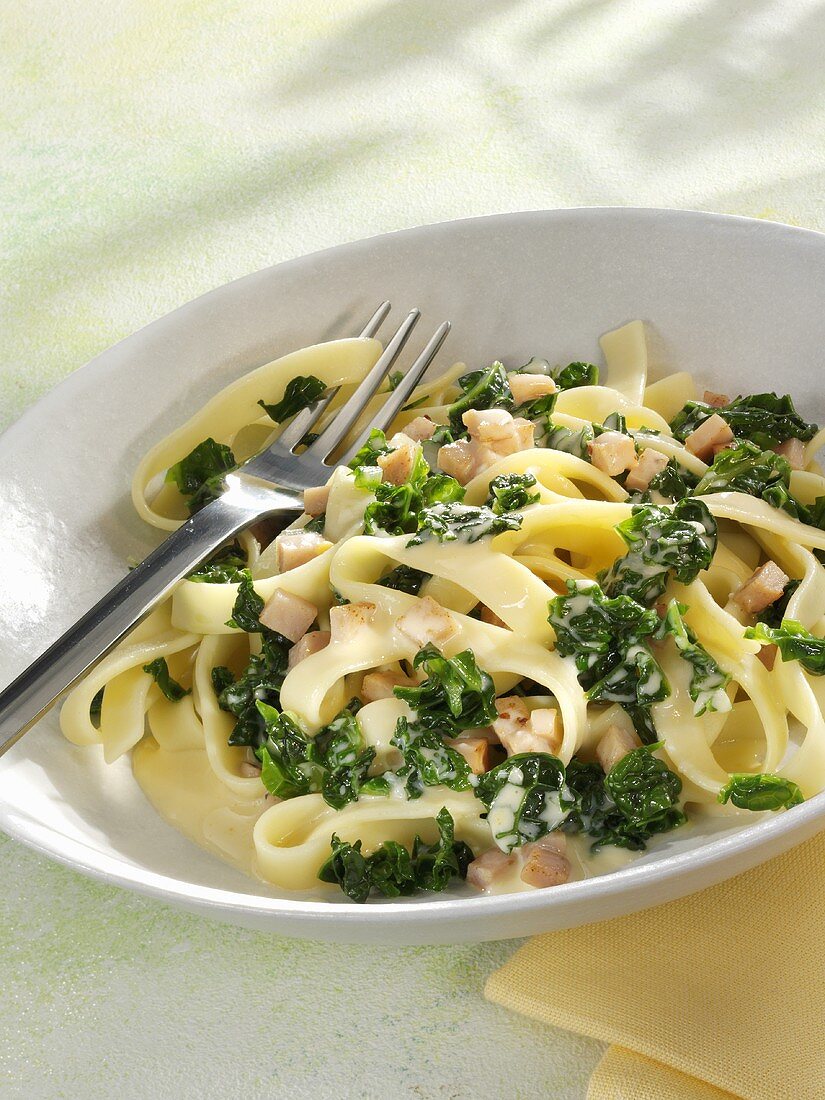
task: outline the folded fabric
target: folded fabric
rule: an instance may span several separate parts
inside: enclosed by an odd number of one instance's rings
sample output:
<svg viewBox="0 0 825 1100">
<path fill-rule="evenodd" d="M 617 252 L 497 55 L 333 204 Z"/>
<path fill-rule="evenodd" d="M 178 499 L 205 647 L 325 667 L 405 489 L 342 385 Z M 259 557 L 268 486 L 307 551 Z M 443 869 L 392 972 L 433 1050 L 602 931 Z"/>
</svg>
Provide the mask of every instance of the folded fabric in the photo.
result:
<svg viewBox="0 0 825 1100">
<path fill-rule="evenodd" d="M 698 894 L 623 918 L 535 937 L 487 981 L 486 997 L 529 1016 L 612 1044 L 591 1078 L 587 1100 L 723 1100 L 732 1096 L 752 1100 L 823 1100 L 825 1092 L 825 832 L 788 853 Z"/>
</svg>

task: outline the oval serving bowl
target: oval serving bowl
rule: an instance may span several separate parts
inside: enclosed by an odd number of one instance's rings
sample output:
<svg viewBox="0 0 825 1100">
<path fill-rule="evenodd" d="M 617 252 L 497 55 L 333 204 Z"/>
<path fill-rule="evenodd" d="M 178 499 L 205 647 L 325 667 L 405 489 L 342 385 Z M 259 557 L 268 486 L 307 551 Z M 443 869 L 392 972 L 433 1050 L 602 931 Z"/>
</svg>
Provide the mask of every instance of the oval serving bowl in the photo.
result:
<svg viewBox="0 0 825 1100">
<path fill-rule="evenodd" d="M 0 596 L 4 625 L 0 642 L 2 681 L 7 682 L 119 577 L 128 558 L 146 553 L 158 539 L 133 514 L 127 492 L 132 471 L 144 452 L 231 379 L 296 347 L 357 332 L 379 301 L 389 297 L 397 313 L 417 304 L 423 312 L 422 332 L 448 317 L 454 328 L 439 360 L 461 359 L 474 366 L 501 357 L 513 364 L 537 354 L 554 360 L 600 360 L 598 335 L 637 317 L 647 321 L 654 376 L 687 369 L 714 390 L 791 392 L 806 418 L 825 420 L 825 403 L 817 379 L 825 332 L 819 289 L 825 284 L 825 235 L 766 222 L 693 212 L 601 208 L 512 214 L 429 226 L 349 244 L 270 268 L 213 291 L 135 334 L 69 377 L 0 437 Z M 825 823 L 825 794 L 782 814 L 684 827 L 621 871 L 548 890 L 487 898 L 450 894 L 359 906 L 324 895 L 285 895 L 253 881 L 197 847 L 161 820 L 133 780 L 128 759 L 104 766 L 99 748 L 81 750 L 63 740 L 53 711 L 0 760 L 0 828 L 38 851 L 94 877 L 227 921 L 307 938 L 391 944 L 465 942 L 521 936 L 604 919 L 670 900 L 737 874 L 815 834 Z"/>
</svg>

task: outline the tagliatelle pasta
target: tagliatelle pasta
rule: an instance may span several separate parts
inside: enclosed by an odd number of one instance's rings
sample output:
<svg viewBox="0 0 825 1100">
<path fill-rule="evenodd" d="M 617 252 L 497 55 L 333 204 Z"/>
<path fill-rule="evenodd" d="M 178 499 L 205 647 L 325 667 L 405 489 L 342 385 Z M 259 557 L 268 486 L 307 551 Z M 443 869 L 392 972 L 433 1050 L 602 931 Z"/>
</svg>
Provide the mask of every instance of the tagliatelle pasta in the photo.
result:
<svg viewBox="0 0 825 1100">
<path fill-rule="evenodd" d="M 332 470 L 329 485 L 284 534 L 255 527 L 191 576 L 70 694 L 61 711 L 62 731 L 76 745 L 101 744 L 108 763 L 131 750 L 136 778 L 160 813 L 193 839 L 277 887 L 300 891 L 336 883 L 354 900 L 444 887 L 458 877 L 485 891 L 536 888 L 603 871 L 701 813 L 736 814 L 786 808 L 825 789 L 825 571 L 825 480 L 813 460 L 823 435 L 780 396 L 696 399 L 692 377 L 682 372 L 648 384 L 644 326 L 637 321 L 602 337 L 607 386 L 593 364 L 456 367 L 420 386 L 387 435 L 377 432 L 349 465 Z M 337 389 L 327 419 L 377 360 L 382 347 L 373 339 L 350 339 L 296 351 L 233 382 L 145 457 L 134 476 L 133 499 L 140 516 L 165 531 L 221 491 L 222 477 L 275 438 L 294 413 L 325 391 Z M 352 433 L 370 423 L 379 394 Z"/>
</svg>

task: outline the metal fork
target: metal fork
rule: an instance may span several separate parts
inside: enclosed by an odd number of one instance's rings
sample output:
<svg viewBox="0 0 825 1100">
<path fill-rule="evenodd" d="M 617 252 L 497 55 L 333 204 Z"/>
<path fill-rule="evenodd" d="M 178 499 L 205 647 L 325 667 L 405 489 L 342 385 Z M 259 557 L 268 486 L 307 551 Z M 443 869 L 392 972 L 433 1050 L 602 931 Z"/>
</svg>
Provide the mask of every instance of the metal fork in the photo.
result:
<svg viewBox="0 0 825 1100">
<path fill-rule="evenodd" d="M 170 593 L 174 586 L 220 546 L 259 519 L 276 518 L 284 527 L 303 511 L 302 489 L 325 484 L 332 470 L 327 460 L 343 443 L 400 354 L 421 313 L 416 309 L 409 313 L 390 340 L 377 362 L 316 439 L 299 454 L 294 453 L 309 430 L 317 423 L 336 393 L 336 389 L 296 415 L 271 446 L 228 475 L 223 495 L 194 514 L 42 654 L 0 694 L 0 756 L 58 699 Z M 450 328 L 449 322 L 442 323 L 374 417 L 338 461 L 347 463 L 374 428 L 387 428 L 437 354 Z M 390 302 L 382 303 L 359 335 L 374 337 L 390 311 Z"/>
</svg>

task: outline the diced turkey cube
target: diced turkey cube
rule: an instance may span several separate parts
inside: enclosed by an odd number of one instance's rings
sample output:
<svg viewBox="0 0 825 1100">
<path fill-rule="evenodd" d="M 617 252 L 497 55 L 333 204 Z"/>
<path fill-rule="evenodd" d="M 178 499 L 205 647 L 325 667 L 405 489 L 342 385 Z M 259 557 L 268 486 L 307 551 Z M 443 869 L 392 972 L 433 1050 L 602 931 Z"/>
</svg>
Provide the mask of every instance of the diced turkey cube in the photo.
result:
<svg viewBox="0 0 825 1100">
<path fill-rule="evenodd" d="M 379 456 L 377 461 L 383 472 L 383 481 L 396 485 L 401 485 L 408 481 L 412 472 L 419 450 L 418 444 L 404 434 L 400 433 L 390 441 L 394 448 L 389 453 Z"/>
<path fill-rule="evenodd" d="M 639 457 L 637 465 L 629 472 L 625 482 L 625 488 L 632 492 L 636 491 L 643 492 L 649 487 L 650 483 L 668 464 L 667 456 L 652 448 L 644 448 Z"/>
<path fill-rule="evenodd" d="M 703 397 L 704 403 L 716 408 L 723 407 L 730 403 L 730 399 L 728 395 L 706 390 Z"/>
<path fill-rule="evenodd" d="M 592 465 L 609 476 L 614 477 L 633 468 L 637 462 L 634 442 L 631 437 L 615 431 L 606 431 L 588 443 L 588 450 Z"/>
<path fill-rule="evenodd" d="M 498 460 L 499 456 L 486 445 L 480 445 L 472 440 L 459 440 L 454 443 L 443 446 L 438 451 L 437 462 L 443 472 L 455 478 L 461 485 L 465 485 L 478 474 Z"/>
<path fill-rule="evenodd" d="M 410 686 L 413 682 L 401 672 L 385 671 L 369 672 L 363 677 L 360 695 L 363 702 L 367 703 L 386 698 L 392 698 L 394 694 L 393 689 L 400 686 Z"/>
<path fill-rule="evenodd" d="M 511 854 L 509 855 L 497 848 L 492 848 L 471 862 L 468 866 L 466 880 L 468 884 L 479 890 L 487 890 L 513 867 L 517 857 Z"/>
<path fill-rule="evenodd" d="M 321 486 L 308 488 L 304 490 L 304 510 L 309 516 L 316 517 L 322 515 L 327 508 L 330 492 L 330 484 Z"/>
<path fill-rule="evenodd" d="M 429 417 L 423 416 L 417 416 L 404 427 L 404 434 L 417 443 L 431 438 L 435 431 L 437 425 Z"/>
<path fill-rule="evenodd" d="M 278 573 L 283 573 L 300 566 L 327 550 L 333 544 L 315 532 L 310 532 L 300 529 L 291 529 L 280 534 L 275 541 Z"/>
<path fill-rule="evenodd" d="M 558 388 L 555 381 L 547 376 L 522 373 L 509 373 L 508 378 L 508 383 L 513 397 L 517 404 L 522 404 L 556 392 Z"/>
<path fill-rule="evenodd" d="M 706 419 L 692 432 L 685 438 L 685 446 L 688 451 L 705 462 L 714 454 L 714 448 L 730 444 L 734 439 L 734 435 L 730 427 L 722 417 L 715 413 Z"/>
<path fill-rule="evenodd" d="M 323 649 L 328 645 L 331 639 L 331 634 L 327 631 L 310 631 L 300 638 L 296 644 L 290 648 L 288 656 L 288 666 L 290 670 L 306 658 Z"/>
<path fill-rule="evenodd" d="M 242 761 L 239 766 L 239 775 L 248 778 L 259 778 L 261 774 L 261 768 L 260 764 L 255 765 L 248 761 Z"/>
<path fill-rule="evenodd" d="M 513 435 L 493 446 L 501 454 L 509 454 L 533 448 L 535 444 L 535 429 L 533 423 L 528 419 L 517 417 L 513 419 Z M 503 445 L 508 447 L 507 451 L 502 450 Z"/>
<path fill-rule="evenodd" d="M 805 447 L 802 441 L 797 438 L 790 438 L 776 447 L 776 453 L 786 459 L 793 470 L 802 470 L 805 466 Z"/>
<path fill-rule="evenodd" d="M 563 730 L 558 712 L 550 708 L 537 708 L 531 712 L 524 701 L 520 696 L 501 697 L 495 701 L 498 717 L 494 720 L 492 728 L 507 752 L 508 756 L 524 753 L 544 752 L 554 754 L 561 745 Z"/>
<path fill-rule="evenodd" d="M 558 710 L 551 708 L 535 708 L 530 712 L 529 729 L 536 745 L 540 744 L 545 747 L 522 751 L 542 751 L 556 754 L 561 746 L 563 738 L 563 724 Z"/>
<path fill-rule="evenodd" d="M 470 409 L 462 415 L 462 421 L 469 431 L 471 438 L 483 443 L 491 443 L 509 437 L 512 433 L 513 417 L 507 410 L 498 408 L 482 410 Z"/>
<path fill-rule="evenodd" d="M 497 717 L 492 724 L 493 731 L 507 750 L 512 756 L 513 753 L 509 746 L 515 736 L 525 730 L 528 724 L 530 716 L 529 709 L 521 696 L 504 696 L 495 700 Z"/>
<path fill-rule="evenodd" d="M 732 598 L 742 609 L 751 614 L 755 614 L 761 611 L 781 597 L 790 578 L 770 559 L 759 567 L 745 583 L 733 594 Z"/>
<path fill-rule="evenodd" d="M 429 596 L 424 596 L 411 609 L 400 616 L 396 623 L 398 630 L 421 648 L 431 642 L 440 648 L 457 633 L 458 626 L 453 615 Z"/>
<path fill-rule="evenodd" d="M 622 759 L 630 752 L 641 746 L 641 742 L 637 735 L 626 730 L 616 725 L 610 725 L 598 744 L 596 750 L 596 758 L 606 774 Z"/>
<path fill-rule="evenodd" d="M 448 739 L 447 743 L 465 758 L 473 774 L 480 775 L 490 769 L 490 744 L 485 738 L 462 737 L 464 738 Z"/>
<path fill-rule="evenodd" d="M 369 625 L 374 616 L 376 605 L 368 600 L 363 602 L 332 606 L 329 611 L 331 636 L 333 642 L 348 642 L 357 636 L 363 629 Z"/>
<path fill-rule="evenodd" d="M 523 882 L 537 888 L 544 888 L 556 886 L 566 883 L 570 880 L 571 866 L 569 860 L 564 856 L 548 848 L 537 845 L 532 845 L 531 850 L 526 857 L 520 876 Z"/>
<path fill-rule="evenodd" d="M 279 588 L 275 590 L 260 613 L 259 620 L 266 627 L 282 635 L 294 643 L 304 635 L 317 617 L 318 607 L 304 598 Z"/>
</svg>

